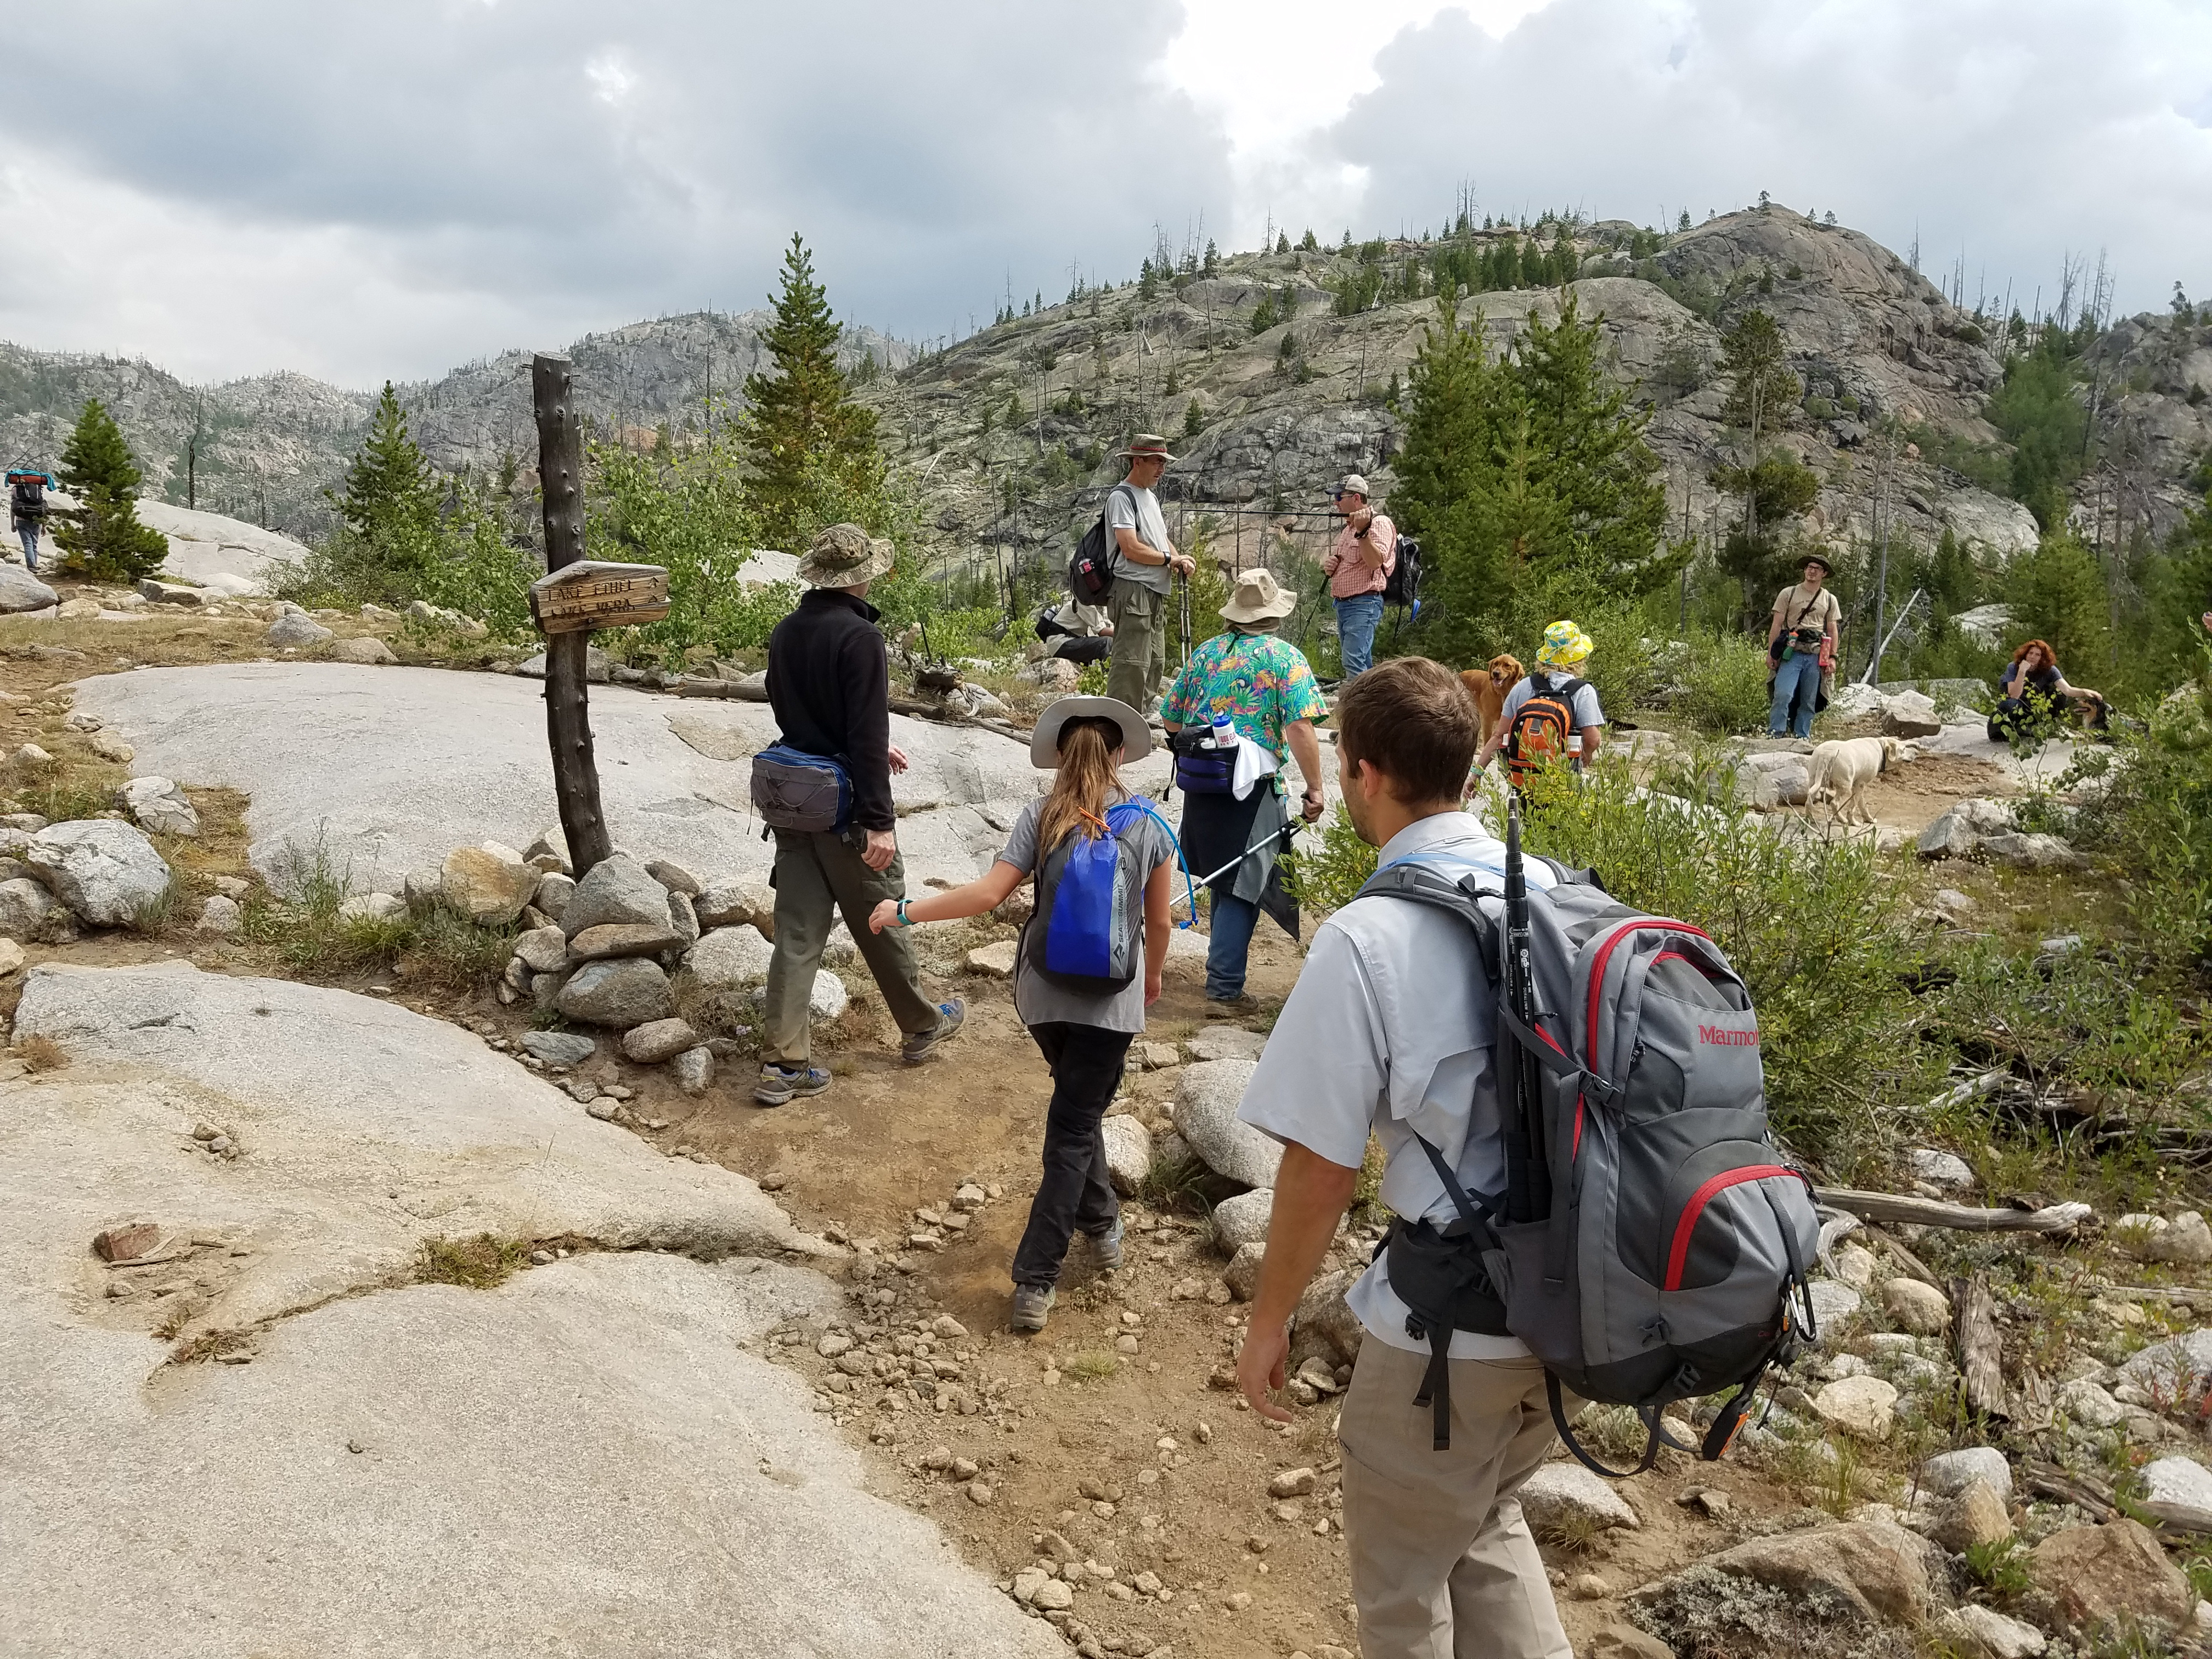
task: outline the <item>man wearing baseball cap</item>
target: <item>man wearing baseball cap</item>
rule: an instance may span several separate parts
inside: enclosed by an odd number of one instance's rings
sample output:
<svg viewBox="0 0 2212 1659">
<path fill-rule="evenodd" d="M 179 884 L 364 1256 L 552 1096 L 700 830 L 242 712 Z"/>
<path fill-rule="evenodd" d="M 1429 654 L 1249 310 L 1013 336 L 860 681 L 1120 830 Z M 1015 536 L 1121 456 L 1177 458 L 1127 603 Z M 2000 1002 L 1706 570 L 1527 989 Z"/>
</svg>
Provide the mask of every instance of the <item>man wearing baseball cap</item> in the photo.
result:
<svg viewBox="0 0 2212 1659">
<path fill-rule="evenodd" d="M 1190 574 L 1195 562 L 1173 548 L 1153 488 L 1173 459 L 1164 437 L 1139 433 L 1118 456 L 1128 463 L 1124 485 L 1109 494 L 1104 519 L 1113 550 L 1115 580 L 1109 605 L 1114 630 L 1107 695 L 1150 717 L 1155 710 L 1164 671 L 1168 603 L 1173 576 Z"/>
<path fill-rule="evenodd" d="M 1373 641 L 1384 608 L 1383 592 L 1395 563 L 1395 532 L 1393 521 L 1370 505 L 1368 483 L 1360 474 L 1346 475 L 1334 495 L 1335 511 L 1346 522 L 1323 565 L 1338 617 L 1342 677 L 1348 681 L 1371 665 Z"/>
</svg>

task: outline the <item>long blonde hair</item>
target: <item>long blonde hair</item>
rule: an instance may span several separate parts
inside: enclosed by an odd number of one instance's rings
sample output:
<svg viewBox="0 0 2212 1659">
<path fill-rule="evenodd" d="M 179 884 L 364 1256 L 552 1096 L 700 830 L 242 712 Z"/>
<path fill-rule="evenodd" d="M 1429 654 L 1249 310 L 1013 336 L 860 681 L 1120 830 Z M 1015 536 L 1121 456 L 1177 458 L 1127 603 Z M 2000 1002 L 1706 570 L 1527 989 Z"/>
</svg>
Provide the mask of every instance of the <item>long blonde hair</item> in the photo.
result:
<svg viewBox="0 0 2212 1659">
<path fill-rule="evenodd" d="M 1072 830 L 1080 827 L 1093 840 L 1106 834 L 1105 811 L 1123 792 L 1118 775 L 1117 758 L 1123 741 L 1118 724 L 1099 717 L 1070 720 L 1059 736 L 1059 763 L 1052 788 L 1039 813 L 1037 838 L 1040 860 Z"/>
</svg>

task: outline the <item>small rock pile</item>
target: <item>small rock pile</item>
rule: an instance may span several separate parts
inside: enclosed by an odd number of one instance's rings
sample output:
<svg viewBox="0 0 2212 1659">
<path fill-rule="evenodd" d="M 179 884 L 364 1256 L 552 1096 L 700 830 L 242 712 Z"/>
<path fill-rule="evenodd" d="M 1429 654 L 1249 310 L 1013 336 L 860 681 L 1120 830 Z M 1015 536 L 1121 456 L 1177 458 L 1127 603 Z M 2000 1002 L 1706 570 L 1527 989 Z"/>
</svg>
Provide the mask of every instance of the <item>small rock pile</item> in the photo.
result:
<svg viewBox="0 0 2212 1659">
<path fill-rule="evenodd" d="M 2033 870 L 2084 868 L 2087 861 L 2064 839 L 2047 833 L 2022 833 L 2015 829 L 2011 809 L 1998 802 L 1980 797 L 1960 800 L 1923 830 L 1915 847 L 1923 860 L 1980 858 L 2010 867 Z"/>
</svg>

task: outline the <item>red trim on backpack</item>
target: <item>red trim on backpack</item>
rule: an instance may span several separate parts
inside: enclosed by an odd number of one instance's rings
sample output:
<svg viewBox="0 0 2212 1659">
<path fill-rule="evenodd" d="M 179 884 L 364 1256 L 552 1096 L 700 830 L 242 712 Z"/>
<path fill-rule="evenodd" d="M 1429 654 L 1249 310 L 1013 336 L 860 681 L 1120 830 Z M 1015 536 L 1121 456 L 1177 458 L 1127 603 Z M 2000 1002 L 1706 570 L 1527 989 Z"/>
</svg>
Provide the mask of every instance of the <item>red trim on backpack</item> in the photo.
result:
<svg viewBox="0 0 2212 1659">
<path fill-rule="evenodd" d="M 1579 1146 L 1583 1133 L 1584 1110 L 1584 1097 L 1578 1093 L 1573 1128 L 1572 1143 L 1571 1152 L 1571 1164 L 1578 1157 Z"/>
<path fill-rule="evenodd" d="M 1711 1176 L 1695 1191 L 1683 1210 L 1673 1238 L 1662 1289 L 1669 1291 L 1679 1289 L 1697 1221 L 1712 1198 L 1723 1189 L 1748 1182 L 1796 1176 L 1798 1172 L 1786 1167 L 1769 1164 L 1745 1166 Z"/>
<path fill-rule="evenodd" d="M 1593 966 L 1589 986 L 1588 1053 L 1593 1066 L 1596 1059 L 1599 998 L 1602 988 L 1605 971 L 1611 952 L 1623 938 L 1634 932 L 1655 928 L 1690 934 L 1712 942 L 1709 934 L 1689 924 L 1665 919 L 1645 918 L 1622 924 L 1600 946 Z"/>
</svg>

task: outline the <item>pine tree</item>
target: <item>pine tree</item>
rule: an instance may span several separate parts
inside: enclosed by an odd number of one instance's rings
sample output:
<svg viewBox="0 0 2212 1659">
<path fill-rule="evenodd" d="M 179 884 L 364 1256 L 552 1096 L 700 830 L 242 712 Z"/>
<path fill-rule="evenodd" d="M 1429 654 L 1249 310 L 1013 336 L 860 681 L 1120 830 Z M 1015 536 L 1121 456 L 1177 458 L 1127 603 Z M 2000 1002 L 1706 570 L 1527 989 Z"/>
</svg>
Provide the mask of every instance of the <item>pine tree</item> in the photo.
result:
<svg viewBox="0 0 2212 1659">
<path fill-rule="evenodd" d="M 1277 255 L 1287 255 L 1291 251 L 1286 231 L 1279 233 L 1276 241 L 1274 251 Z"/>
<path fill-rule="evenodd" d="M 1194 396 L 1186 408 L 1183 424 L 1183 435 L 1186 439 L 1197 437 L 1203 429 L 1205 422 L 1204 411 L 1198 398 Z"/>
<path fill-rule="evenodd" d="M 435 520 L 440 494 L 434 469 L 412 437 L 392 383 L 386 381 L 381 392 L 367 441 L 349 467 L 342 495 L 327 495 L 346 526 L 367 545 L 376 562 L 391 567 L 418 562 L 422 533 Z"/>
<path fill-rule="evenodd" d="M 781 546 L 796 542 L 817 471 L 838 486 L 866 489 L 882 471 L 875 412 L 849 400 L 847 380 L 835 362 L 841 330 L 814 276 L 811 255 L 796 233 L 784 258 L 781 290 L 775 301 L 775 319 L 762 337 L 774 363 L 772 371 L 754 373 L 744 384 L 748 409 L 738 422 L 741 445 L 752 472 L 750 496 L 771 542 Z"/>
<path fill-rule="evenodd" d="M 76 509 L 57 515 L 54 531 L 65 572 L 110 581 L 134 581 L 161 568 L 168 551 L 167 538 L 137 520 L 134 501 L 143 477 L 116 422 L 97 399 L 88 399 L 59 459 L 58 483 L 80 502 Z"/>
</svg>

